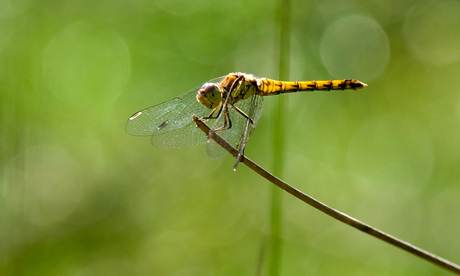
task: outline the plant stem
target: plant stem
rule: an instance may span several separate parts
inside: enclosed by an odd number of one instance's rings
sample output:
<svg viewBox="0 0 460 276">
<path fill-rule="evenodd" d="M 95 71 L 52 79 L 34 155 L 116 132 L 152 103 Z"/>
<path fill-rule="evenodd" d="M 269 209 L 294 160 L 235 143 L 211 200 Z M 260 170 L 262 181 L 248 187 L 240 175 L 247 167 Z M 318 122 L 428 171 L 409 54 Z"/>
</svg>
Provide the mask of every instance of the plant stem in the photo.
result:
<svg viewBox="0 0 460 276">
<path fill-rule="evenodd" d="M 245 156 L 242 161 L 242 163 L 278 187 L 283 190 L 320 211 L 354 228 L 388 243 L 408 252 L 420 257 L 427 261 L 437 265 L 459 275 L 460 275 L 460 265 L 456 264 L 415 246 L 409 243 L 392 236 L 386 233 L 332 208 L 297 189 L 273 175 L 261 167 Z M 209 127 L 194 115 L 193 119 L 199 128 L 212 139 L 235 157 L 237 157 L 239 152 L 217 134 L 215 132 L 211 132 Z"/>
<path fill-rule="evenodd" d="M 283 191 L 274 186 L 272 188 L 270 205 L 271 215 L 269 249 L 268 275 L 276 276 L 280 274 L 282 257 L 282 241 L 281 237 L 282 231 L 282 197 Z M 279 66 L 279 80 L 288 80 L 289 76 L 290 56 L 290 26 L 289 21 L 291 0 L 278 0 L 276 12 L 279 25 L 279 50 L 278 54 Z M 276 106 L 273 120 L 274 124 L 273 133 L 273 160 L 274 174 L 282 178 L 284 164 L 284 158 L 283 154 L 284 142 L 284 122 L 286 98 L 281 96 L 276 99 Z"/>
</svg>

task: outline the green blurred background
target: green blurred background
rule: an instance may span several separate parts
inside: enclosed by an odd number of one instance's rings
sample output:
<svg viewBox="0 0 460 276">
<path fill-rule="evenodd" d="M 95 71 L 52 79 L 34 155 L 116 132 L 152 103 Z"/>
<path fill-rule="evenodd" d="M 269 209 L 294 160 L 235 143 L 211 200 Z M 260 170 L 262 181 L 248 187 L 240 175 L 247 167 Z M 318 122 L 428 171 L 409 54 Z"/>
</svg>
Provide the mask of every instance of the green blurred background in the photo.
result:
<svg viewBox="0 0 460 276">
<path fill-rule="evenodd" d="M 172 98 L 210 79 L 236 71 L 277 79 L 278 33 L 274 1 L 180 1 L 162 0 L 74 1 L 0 0 L 0 275 L 254 275 L 260 256 L 266 261 L 267 236 L 269 231 L 269 201 L 271 184 L 241 165 L 236 172 L 232 171 L 233 159 L 229 156 L 217 161 L 209 159 L 203 146 L 175 149 L 153 148 L 148 139 L 129 136 L 124 129 L 125 122 L 134 112 Z M 460 263 L 460 93 L 460 2 L 453 0 L 404 0 L 298 1 L 292 2 L 291 80 L 356 78 L 370 85 L 364 90 L 289 94 L 287 98 L 284 180 L 321 201 L 360 220 L 454 262 Z M 283 246 L 282 275 L 451 275 L 438 267 L 348 227 L 285 194 L 283 210 Z M 263 115 L 246 151 L 248 157 L 271 171 L 273 98 L 267 98 Z"/>
</svg>

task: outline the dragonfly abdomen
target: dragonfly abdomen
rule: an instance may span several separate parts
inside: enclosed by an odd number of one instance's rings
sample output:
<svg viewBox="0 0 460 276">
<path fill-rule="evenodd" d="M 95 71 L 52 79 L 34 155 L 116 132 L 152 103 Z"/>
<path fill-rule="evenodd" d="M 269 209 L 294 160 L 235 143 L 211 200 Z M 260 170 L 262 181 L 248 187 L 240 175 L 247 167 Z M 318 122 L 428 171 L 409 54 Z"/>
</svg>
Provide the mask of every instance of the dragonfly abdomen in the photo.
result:
<svg viewBox="0 0 460 276">
<path fill-rule="evenodd" d="M 359 81 L 351 79 L 349 80 L 337 80 L 315 81 L 295 81 L 291 82 L 285 81 L 278 81 L 270 79 L 261 79 L 258 86 L 259 90 L 258 93 L 262 96 L 276 95 L 284 93 L 289 93 L 303 91 L 316 91 L 314 90 L 322 91 L 339 90 L 354 89 L 354 90 L 365 87 L 367 85 Z"/>
</svg>

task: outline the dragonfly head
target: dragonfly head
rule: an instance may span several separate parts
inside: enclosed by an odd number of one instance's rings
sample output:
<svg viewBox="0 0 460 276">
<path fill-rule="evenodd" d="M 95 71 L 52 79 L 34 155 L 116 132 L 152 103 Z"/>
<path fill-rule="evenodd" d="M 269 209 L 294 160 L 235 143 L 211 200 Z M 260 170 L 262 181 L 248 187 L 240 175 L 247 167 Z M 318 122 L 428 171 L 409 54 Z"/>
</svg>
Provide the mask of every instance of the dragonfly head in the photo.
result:
<svg viewBox="0 0 460 276">
<path fill-rule="evenodd" d="M 214 109 L 215 108 L 219 105 L 222 100 L 222 97 L 221 90 L 217 84 L 213 83 L 205 83 L 200 89 L 196 97 L 199 102 L 205 106 L 210 109 Z"/>
</svg>

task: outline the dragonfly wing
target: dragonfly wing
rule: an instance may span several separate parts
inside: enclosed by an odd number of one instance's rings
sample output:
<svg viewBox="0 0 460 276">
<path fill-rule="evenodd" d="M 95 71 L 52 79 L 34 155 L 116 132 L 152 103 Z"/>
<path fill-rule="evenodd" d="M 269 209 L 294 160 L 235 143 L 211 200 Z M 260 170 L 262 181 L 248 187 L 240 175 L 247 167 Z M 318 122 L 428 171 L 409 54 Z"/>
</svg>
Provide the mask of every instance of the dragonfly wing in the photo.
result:
<svg viewBox="0 0 460 276">
<path fill-rule="evenodd" d="M 198 128 L 192 119 L 192 115 L 190 115 L 188 123 L 182 127 L 157 135 L 152 136 L 151 141 L 152 144 L 157 147 L 168 148 L 173 148 L 186 147 L 196 145 L 206 144 L 207 140 L 206 134 Z M 197 114 L 198 117 L 204 117 L 201 116 Z"/>
<path fill-rule="evenodd" d="M 207 141 L 204 134 L 196 129 L 195 125 L 192 119 L 192 115 L 195 114 L 199 117 L 207 116 L 211 111 L 196 100 L 196 96 L 197 90 L 201 87 L 197 87 L 175 98 L 168 101 L 148 108 L 132 115 L 126 124 L 126 130 L 129 134 L 139 136 L 152 136 L 152 144 L 159 147 L 166 147 L 173 148 L 199 144 L 203 144 Z"/>
<path fill-rule="evenodd" d="M 246 100 L 236 103 L 236 106 L 240 108 L 242 110 L 252 119 L 254 123 L 253 127 L 254 129 L 257 125 L 260 119 L 262 113 L 263 107 L 263 99 L 262 97 L 257 95 L 253 95 L 252 97 Z M 246 124 L 246 118 L 243 117 L 243 120 Z"/>
<path fill-rule="evenodd" d="M 198 86 L 181 95 L 168 101 L 148 108 L 132 115 L 126 124 L 126 130 L 129 134 L 139 136 L 152 136 L 151 141 L 154 146 L 172 148 L 183 147 L 201 144 L 205 144 L 207 140 L 206 135 L 198 129 L 192 119 L 193 114 L 197 115 L 199 118 L 208 116 L 211 110 L 202 105 L 196 98 L 197 91 L 202 87 Z M 213 79 L 207 82 L 220 83 L 226 76 Z"/>
</svg>

